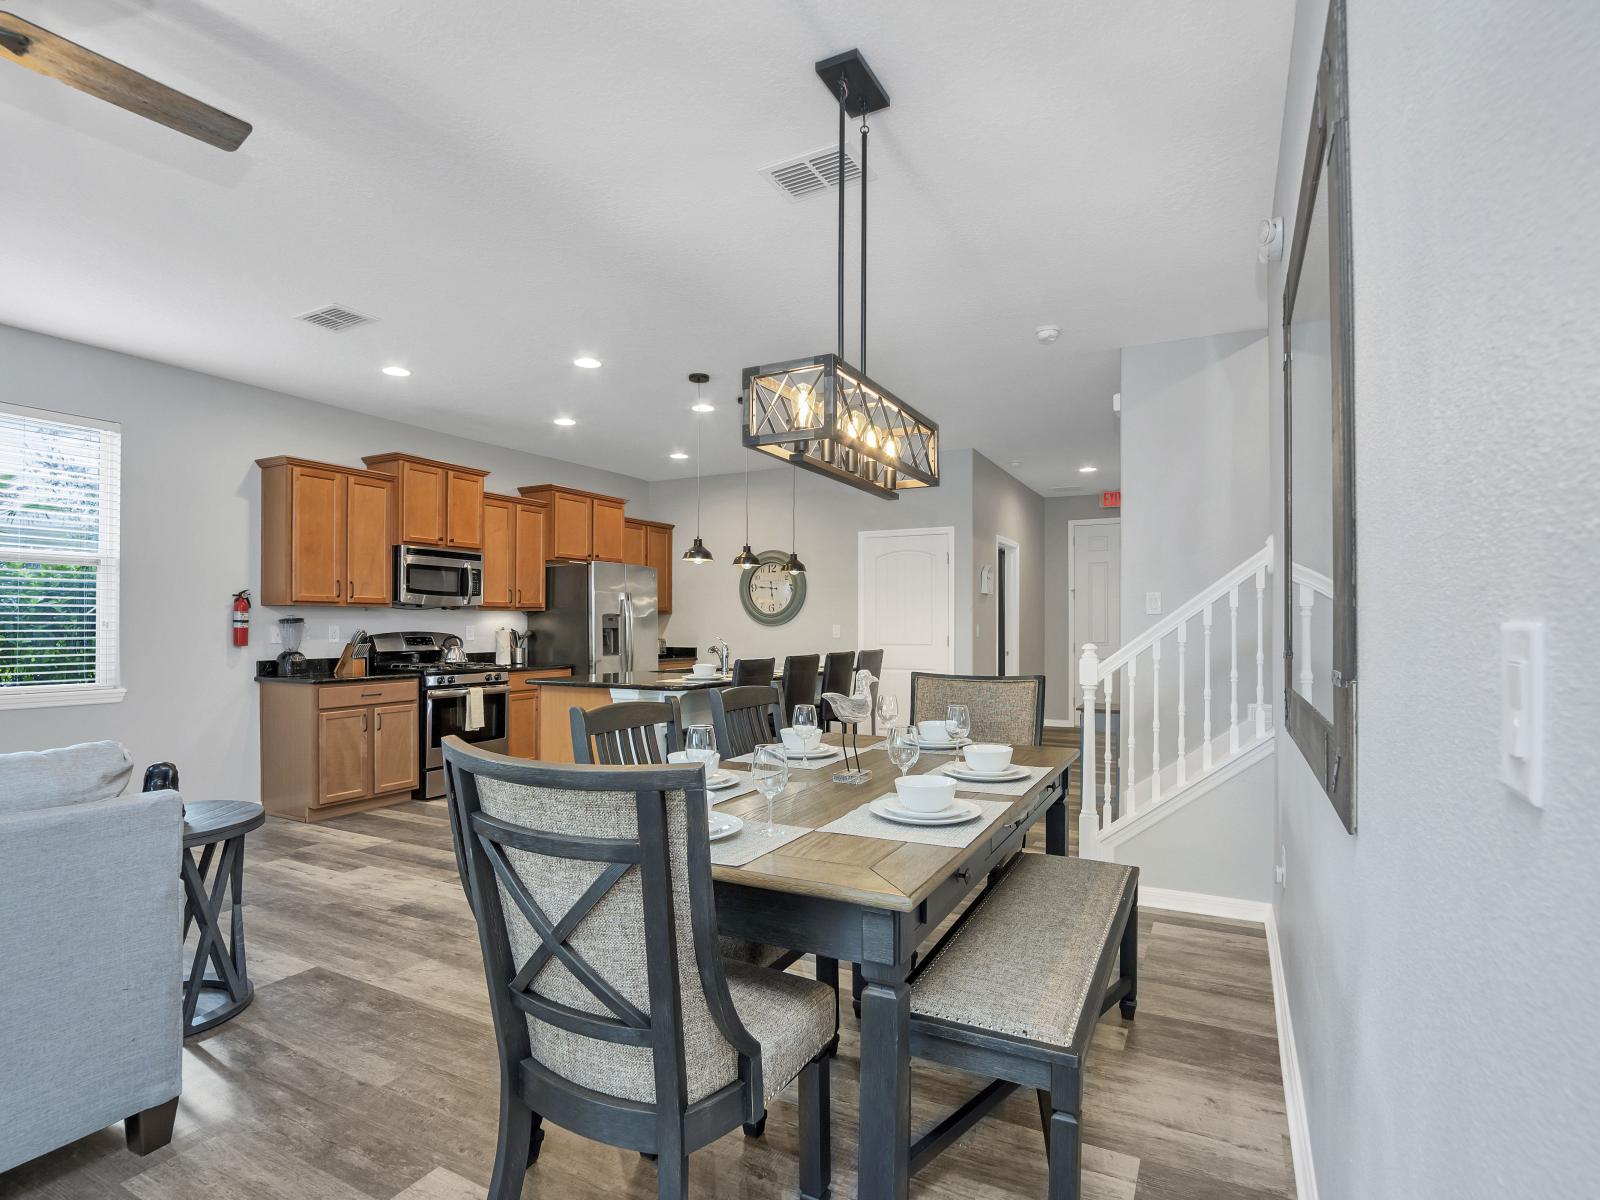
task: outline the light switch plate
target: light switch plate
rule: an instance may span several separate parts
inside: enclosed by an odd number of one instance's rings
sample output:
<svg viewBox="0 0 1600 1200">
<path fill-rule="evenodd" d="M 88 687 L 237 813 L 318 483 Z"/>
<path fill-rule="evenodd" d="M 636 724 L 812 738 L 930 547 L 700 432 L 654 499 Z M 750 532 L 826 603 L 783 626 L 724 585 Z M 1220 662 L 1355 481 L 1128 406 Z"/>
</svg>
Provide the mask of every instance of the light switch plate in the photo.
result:
<svg viewBox="0 0 1600 1200">
<path fill-rule="evenodd" d="M 341 641 L 341 630 L 339 625 L 329 625 L 327 639 L 330 643 L 337 643 Z"/>
<path fill-rule="evenodd" d="M 1542 808 L 1544 696 L 1545 655 L 1543 622 L 1517 620 L 1501 624 L 1501 756 L 1500 777 L 1508 789 L 1534 806 Z"/>
<path fill-rule="evenodd" d="M 475 640 L 476 630 L 474 626 L 468 626 L 464 634 L 464 641 L 471 642 Z"/>
<path fill-rule="evenodd" d="M 282 645 L 281 631 L 278 625 L 274 623 L 269 630 L 269 643 L 275 645 Z"/>
<path fill-rule="evenodd" d="M 839 639 L 841 636 L 841 627 L 838 623 L 831 626 L 831 635 L 833 639 Z"/>
<path fill-rule="evenodd" d="M 1161 593 L 1154 591 L 1147 591 L 1145 595 L 1145 611 L 1147 615 L 1158 615 L 1162 612 L 1161 599 Z"/>
</svg>

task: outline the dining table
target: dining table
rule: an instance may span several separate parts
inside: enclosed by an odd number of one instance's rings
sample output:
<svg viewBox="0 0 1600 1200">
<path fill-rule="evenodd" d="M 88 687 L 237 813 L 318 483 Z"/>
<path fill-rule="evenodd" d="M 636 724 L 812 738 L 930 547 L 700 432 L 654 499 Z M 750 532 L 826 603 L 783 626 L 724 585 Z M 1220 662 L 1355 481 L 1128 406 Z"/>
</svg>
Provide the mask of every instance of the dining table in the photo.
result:
<svg viewBox="0 0 1600 1200">
<path fill-rule="evenodd" d="M 967 844 L 936 844 L 916 829 L 857 814 L 864 804 L 894 791 L 895 769 L 881 744 L 860 752 L 861 766 L 872 773 L 865 785 L 833 781 L 837 764 L 791 772 L 789 784 L 772 802 L 771 821 L 789 840 L 738 865 L 712 864 L 719 932 L 815 956 L 818 978 L 838 985 L 838 963 L 856 963 L 860 974 L 860 1080 L 857 1196 L 862 1200 L 905 1200 L 911 1176 L 910 980 L 919 946 L 997 869 L 1022 849 L 1028 829 L 1044 821 L 1047 854 L 1068 853 L 1068 783 L 1080 751 L 1073 746 L 1015 746 L 1013 763 L 1038 770 L 1030 783 L 999 794 L 958 784 L 957 797 L 984 803 L 981 829 Z M 746 792 L 715 807 L 752 825 L 768 821 L 768 800 L 759 793 Z M 956 761 L 953 755 L 923 755 L 911 770 L 920 773 Z M 851 833 L 823 828 L 848 823 Z M 841 736 L 831 733 L 826 740 L 837 746 Z"/>
</svg>

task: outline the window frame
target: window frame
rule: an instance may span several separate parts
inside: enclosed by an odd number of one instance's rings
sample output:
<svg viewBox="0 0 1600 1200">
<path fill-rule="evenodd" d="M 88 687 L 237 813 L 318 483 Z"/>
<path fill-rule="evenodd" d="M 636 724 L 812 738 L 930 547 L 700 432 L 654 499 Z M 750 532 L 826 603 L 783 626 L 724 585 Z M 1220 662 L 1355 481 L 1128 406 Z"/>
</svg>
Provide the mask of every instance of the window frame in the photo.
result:
<svg viewBox="0 0 1600 1200">
<path fill-rule="evenodd" d="M 101 478 L 113 480 L 113 486 L 102 487 L 97 551 L 90 553 L 20 547 L 0 542 L 0 560 L 95 566 L 97 618 L 95 680 L 91 683 L 59 683 L 0 686 L 0 711 L 8 710 L 116 703 L 125 698 L 121 669 L 121 428 L 118 422 L 0 401 L 0 414 L 93 430 L 100 434 Z"/>
</svg>

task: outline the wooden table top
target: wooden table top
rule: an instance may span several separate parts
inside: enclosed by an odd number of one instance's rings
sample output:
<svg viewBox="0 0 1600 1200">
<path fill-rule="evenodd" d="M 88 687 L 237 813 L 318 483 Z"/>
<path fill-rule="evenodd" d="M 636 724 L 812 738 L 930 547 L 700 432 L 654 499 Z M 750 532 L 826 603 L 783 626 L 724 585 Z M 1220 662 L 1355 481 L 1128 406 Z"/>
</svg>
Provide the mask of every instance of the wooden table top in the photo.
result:
<svg viewBox="0 0 1600 1200">
<path fill-rule="evenodd" d="M 950 847 L 883 838 L 811 832 L 740 867 L 713 865 L 715 881 L 822 897 L 893 910 L 910 910 L 922 901 L 966 858 L 984 849 L 989 837 L 981 835 L 966 847 Z M 834 783 L 830 777 L 844 765 L 836 762 L 813 772 L 795 772 L 787 789 L 773 801 L 773 821 L 816 830 L 892 789 L 898 772 L 882 748 L 862 751 L 860 764 L 874 775 L 865 785 Z M 1079 750 L 1066 746 L 1018 746 L 1012 760 L 1019 765 L 1055 767 L 1019 798 L 966 789 L 958 784 L 958 797 L 1008 802 L 1010 807 L 990 831 L 1032 805 L 1054 777 L 1078 758 Z M 766 799 L 757 792 L 718 805 L 716 809 L 746 819 L 766 820 Z M 918 774 L 955 759 L 951 756 L 931 756 L 911 769 Z M 839 736 L 831 733 L 825 740 L 838 745 Z M 724 764 L 738 770 L 741 764 Z"/>
</svg>

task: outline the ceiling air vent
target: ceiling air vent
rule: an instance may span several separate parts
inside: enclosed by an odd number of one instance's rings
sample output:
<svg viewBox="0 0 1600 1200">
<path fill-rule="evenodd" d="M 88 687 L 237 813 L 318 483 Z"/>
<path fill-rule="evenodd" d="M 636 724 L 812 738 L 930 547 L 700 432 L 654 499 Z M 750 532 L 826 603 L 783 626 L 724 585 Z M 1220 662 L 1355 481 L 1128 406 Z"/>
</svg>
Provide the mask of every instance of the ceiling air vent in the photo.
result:
<svg viewBox="0 0 1600 1200">
<path fill-rule="evenodd" d="M 796 200 L 829 190 L 837 185 L 838 165 L 838 147 L 825 148 L 762 168 L 762 173 L 778 188 L 791 198 Z M 860 177 L 860 168 L 851 150 L 847 147 L 844 166 L 845 183 L 853 182 Z"/>
<path fill-rule="evenodd" d="M 330 305 L 298 315 L 296 319 L 315 325 L 333 332 L 339 332 L 360 325 L 373 322 L 374 318 L 337 305 Z"/>
</svg>

